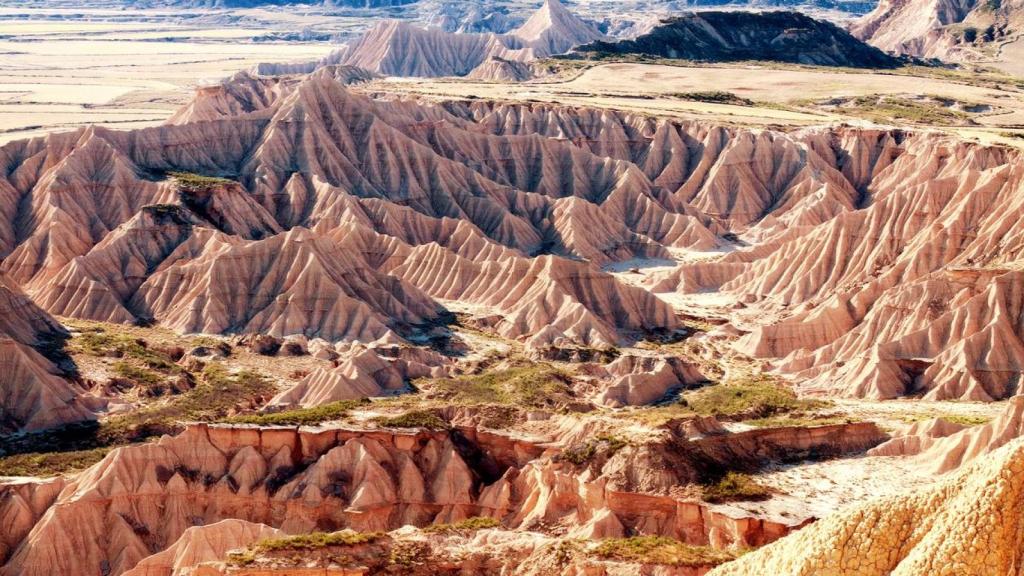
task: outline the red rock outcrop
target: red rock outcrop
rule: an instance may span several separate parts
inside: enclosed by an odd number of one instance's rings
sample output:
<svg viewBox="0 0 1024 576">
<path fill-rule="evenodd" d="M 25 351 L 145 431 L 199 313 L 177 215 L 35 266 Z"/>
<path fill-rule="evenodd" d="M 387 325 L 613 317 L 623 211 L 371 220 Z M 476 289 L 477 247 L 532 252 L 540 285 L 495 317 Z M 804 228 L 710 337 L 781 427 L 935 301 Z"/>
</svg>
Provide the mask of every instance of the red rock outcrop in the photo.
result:
<svg viewBox="0 0 1024 576">
<path fill-rule="evenodd" d="M 424 349 L 400 347 L 389 349 L 374 349 L 357 345 L 336 362 L 337 366 L 332 368 L 318 368 L 297 384 L 278 395 L 270 402 L 270 406 L 297 406 L 310 407 L 338 401 L 382 396 L 389 393 L 397 393 L 407 389 L 409 380 L 425 377 L 438 377 L 445 374 L 444 366 L 446 362 L 441 355 Z"/>
<path fill-rule="evenodd" d="M 99 463 L 67 481 L 52 504 L 44 499 L 37 507 L 4 506 L 5 515 L 18 519 L 18 536 L 4 541 L 11 554 L 0 572 L 3 576 L 47 574 L 87 575 L 99 570 L 118 575 L 136 567 L 144 559 L 173 545 L 189 528 L 234 519 L 263 524 L 291 533 L 349 528 L 370 532 L 441 522 L 455 522 L 473 516 L 493 516 L 509 528 L 528 528 L 539 522 L 574 523 L 578 533 L 596 536 L 622 534 L 629 530 L 650 534 L 671 535 L 695 544 L 760 545 L 780 537 L 796 526 L 716 511 L 707 505 L 671 495 L 675 487 L 696 481 L 714 467 L 756 466 L 779 458 L 846 453 L 861 450 L 880 441 L 879 430 L 866 425 L 838 426 L 811 430 L 787 429 L 687 440 L 680 438 L 625 448 L 582 468 L 548 457 L 558 448 L 471 427 L 450 432 L 226 427 L 195 425 L 176 437 L 164 437 L 158 442 L 116 449 Z M 189 540 L 145 565 L 163 571 L 177 556 L 191 554 Z M 224 546 L 200 532 L 191 534 L 199 546 Z"/>
<path fill-rule="evenodd" d="M 469 76 L 479 79 L 492 80 L 518 79 L 520 69 L 514 65 L 565 52 L 576 46 L 605 38 L 595 24 L 576 17 L 558 0 L 548 0 L 519 28 L 507 34 L 448 32 L 439 28 L 422 28 L 404 21 L 392 20 L 379 23 L 349 45 L 320 61 L 289 64 L 268 64 L 257 67 L 257 72 L 264 74 L 285 74 L 310 73 L 324 66 L 338 64 L 387 76 L 420 77 Z"/>
<path fill-rule="evenodd" d="M 665 397 L 670 391 L 696 387 L 704 383 L 708 380 L 696 365 L 680 358 L 669 358 L 624 356 L 605 366 L 596 368 L 591 374 L 608 382 L 600 384 L 596 401 L 603 405 L 614 407 L 644 405 L 649 405 Z"/>
<path fill-rule="evenodd" d="M 154 320 L 186 331 L 262 331 L 331 339 L 393 340 L 441 317 L 440 300 L 457 300 L 487 310 L 482 321 L 502 335 L 536 346 L 579 344 L 598 347 L 622 345 L 648 332 L 671 332 L 680 326 L 671 307 L 642 288 L 625 285 L 598 268 L 609 263 L 725 247 L 729 231 L 748 246 L 682 266 L 651 284 L 656 291 L 723 291 L 748 309 L 737 314 L 743 353 L 775 360 L 809 392 L 880 398 L 922 394 L 932 399 L 999 399 L 1009 396 L 1024 359 L 1017 323 L 1019 273 L 1008 265 L 1024 254 L 1024 245 L 1007 232 L 1024 210 L 1019 195 L 1024 169 L 1016 151 L 970 144 L 941 135 L 840 127 L 783 134 L 678 122 L 627 113 L 538 104 L 454 102 L 433 105 L 354 94 L 328 68 L 306 78 L 282 80 L 278 88 L 257 88 L 251 105 L 214 106 L 207 120 L 124 133 L 95 128 L 0 147 L 4 194 L 30 214 L 19 235 L 1 232 L 3 270 L 48 309 L 77 316 L 121 321 Z M 232 176 L 237 182 L 206 198 L 182 196 L 168 170 Z M 147 222 L 144 208 L 179 202 L 187 225 Z M 229 293 L 207 280 L 217 274 L 246 289 Z M 287 275 L 278 253 L 310 264 Z M 5 229 L 17 220 L 5 212 Z"/>
<path fill-rule="evenodd" d="M 453 118 L 442 110 L 378 102 L 350 93 L 326 70 L 255 106 L 221 110 L 225 118 L 131 133 L 90 129 L 75 135 L 52 136 L 54 143 L 15 143 L 4 148 L 15 192 L 32 197 L 39 220 L 54 219 L 54 225 L 26 231 L 26 240 L 12 247 L 2 266 L 47 307 L 64 314 L 112 321 L 156 320 L 186 331 L 257 331 L 338 339 L 379 339 L 388 331 L 432 321 L 438 307 L 398 278 L 400 259 L 438 243 L 478 262 L 465 262 L 460 278 L 481 277 L 475 290 L 482 304 L 494 305 L 510 319 L 502 334 L 516 338 L 554 326 L 536 339 L 550 344 L 558 331 L 582 342 L 618 343 L 628 330 L 675 329 L 670 310 L 645 292 L 624 286 L 586 264 L 552 259 L 531 261 L 525 254 L 540 249 L 557 207 L 551 199 L 572 196 L 604 204 L 599 218 L 618 217 L 618 205 L 634 194 L 657 195 L 628 162 L 608 163 L 591 154 L 540 137 L 508 140 L 442 124 L 423 123 L 423 117 Z M 611 258 L 662 253 L 663 247 L 639 236 L 655 230 L 638 215 L 608 239 L 559 243 L 567 255 L 582 254 L 600 264 Z M 244 159 L 240 181 L 248 186 L 221 185 L 208 195 L 182 191 L 173 179 L 141 180 L 136 174 L 174 170 L 221 174 L 235 170 Z M 230 130 L 237 147 L 181 156 L 189 141 L 207 141 Z M 514 306 L 535 306 L 529 295 L 540 297 L 553 289 L 565 297 L 551 299 L 548 313 L 521 318 Z M 510 275 L 523 276 L 520 300 L 495 301 L 494 289 Z M 714 242 L 708 231 L 683 234 L 668 229 L 654 237 L 668 243 Z M 463 164 L 470 157 L 489 159 L 499 150 L 515 151 L 516 162 L 477 167 L 480 173 Z M 282 254 L 311 263 L 299 274 L 272 273 Z M 336 259 L 337 241 L 356 244 L 368 261 Z M 588 223 L 559 217 L 555 234 L 575 235 Z M 646 211 L 685 212 L 689 208 L 660 199 Z M 464 284 L 428 291 L 434 298 L 467 290 Z M 118 191 L 97 207 L 96 186 Z M 566 162 L 578 165 L 577 178 L 566 179 L 560 172 Z M 484 254 L 505 261 L 494 267 L 481 267 Z M 333 285 L 331 299 L 307 291 Z M 683 226 L 703 228 L 696 218 L 681 215 Z M 547 164 L 544 177 L 531 180 L 531 170 Z M 164 139 L 184 139 L 172 148 L 158 143 Z M 391 275 L 381 278 L 373 269 L 383 264 Z M 220 292 L 241 282 L 248 290 Z M 281 171 L 292 164 L 306 167 L 300 172 Z M 327 153 L 319 143 L 337 142 Z M 611 295 L 602 302 L 589 294 Z M 405 169 L 418 162 L 423 170 Z M 32 173 L 51 161 L 53 167 Z"/>
</svg>

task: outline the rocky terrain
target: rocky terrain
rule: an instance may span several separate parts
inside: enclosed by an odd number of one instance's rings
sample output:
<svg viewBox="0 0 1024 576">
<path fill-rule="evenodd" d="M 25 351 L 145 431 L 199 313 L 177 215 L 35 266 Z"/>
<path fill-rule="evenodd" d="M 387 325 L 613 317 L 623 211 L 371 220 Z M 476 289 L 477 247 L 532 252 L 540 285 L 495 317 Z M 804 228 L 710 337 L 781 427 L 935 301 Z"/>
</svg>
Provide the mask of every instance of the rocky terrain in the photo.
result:
<svg viewBox="0 0 1024 576">
<path fill-rule="evenodd" d="M 578 46 L 577 52 L 604 55 L 635 55 L 699 61 L 723 62 L 743 60 L 763 60 L 818 65 L 877 68 L 895 67 L 896 60 L 880 51 L 857 40 L 844 30 L 832 24 L 795 12 L 770 11 L 764 12 L 733 12 L 703 11 L 665 20 L 637 38 L 610 42 L 599 42 Z"/>
<path fill-rule="evenodd" d="M 630 41 L 612 41 L 608 23 L 594 23 L 549 0 L 525 20 L 451 31 L 391 19 L 320 60 L 260 64 L 203 86 L 162 125 L 122 130 L 90 126 L 0 144 L 0 576 L 328 576 L 478 574 L 631 576 L 1020 574 L 1019 481 L 1023 447 L 1024 239 L 1014 231 L 1024 212 L 1024 161 L 1019 148 L 971 141 L 953 131 L 857 122 L 744 125 L 733 112 L 759 107 L 785 115 L 810 114 L 676 79 L 666 94 L 646 91 L 660 74 L 743 70 L 741 83 L 761 83 L 755 64 L 680 66 L 679 59 L 761 60 L 809 86 L 839 67 L 887 68 L 844 73 L 904 86 L 919 82 L 891 57 L 835 27 L 793 12 L 708 12 L 663 22 Z M 994 101 L 1014 98 L 1013 86 L 965 70 L 941 73 Z M 685 101 L 720 115 L 682 118 L 659 104 Z M 474 82 L 507 94 L 503 97 L 453 97 Z M 438 75 L 450 93 L 400 89 Z M 595 87 L 594 75 L 615 74 L 621 94 Z M 537 99 L 550 81 L 567 99 Z M 540 68 L 570 80 L 530 79 Z M 654 112 L 619 104 L 646 102 Z M 391 10 L 364 2 L 356 10 Z"/>
<path fill-rule="evenodd" d="M 854 35 L 888 52 L 954 61 L 961 60 L 973 61 L 991 58 L 998 53 L 1000 45 L 1013 42 L 1024 29 L 1024 5 L 1017 1 L 989 2 L 919 2 L 898 0 L 880 2 L 874 10 L 856 22 L 851 30 Z"/>
<path fill-rule="evenodd" d="M 311 72 L 324 65 L 339 64 L 356 67 L 386 76 L 425 77 L 470 76 L 478 79 L 501 80 L 524 80 L 533 76 L 523 64 L 537 59 L 566 52 L 573 48 L 605 37 L 595 24 L 576 17 L 558 0 L 545 0 L 544 4 L 520 27 L 505 34 L 465 32 L 451 32 L 435 28 L 423 28 L 405 21 L 389 20 L 380 22 L 362 36 L 319 62 L 261 66 L 257 71 L 267 75 Z"/>
</svg>

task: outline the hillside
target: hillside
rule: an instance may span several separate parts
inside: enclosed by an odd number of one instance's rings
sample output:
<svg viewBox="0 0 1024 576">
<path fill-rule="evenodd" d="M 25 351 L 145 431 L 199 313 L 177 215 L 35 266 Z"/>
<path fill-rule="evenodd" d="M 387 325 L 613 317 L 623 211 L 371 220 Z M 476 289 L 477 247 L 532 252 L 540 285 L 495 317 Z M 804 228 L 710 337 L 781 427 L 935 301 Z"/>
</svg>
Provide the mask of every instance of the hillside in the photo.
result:
<svg viewBox="0 0 1024 576">
<path fill-rule="evenodd" d="M 634 55 L 709 62 L 760 60 L 831 66 L 884 68 L 896 66 L 896 60 L 875 48 L 862 43 L 837 26 L 794 12 L 726 12 L 706 11 L 668 19 L 636 39 L 616 42 L 597 42 L 577 47 L 575 51 L 582 54 L 593 53 L 601 56 Z"/>
<path fill-rule="evenodd" d="M 997 53 L 1000 44 L 1014 39 L 1024 31 L 1024 4 L 1018 0 L 995 1 L 935 2 L 922 2 L 915 0 L 882 0 L 874 10 L 854 23 L 850 30 L 854 35 L 875 46 L 892 53 L 954 61 L 968 61 L 990 58 Z"/>
</svg>

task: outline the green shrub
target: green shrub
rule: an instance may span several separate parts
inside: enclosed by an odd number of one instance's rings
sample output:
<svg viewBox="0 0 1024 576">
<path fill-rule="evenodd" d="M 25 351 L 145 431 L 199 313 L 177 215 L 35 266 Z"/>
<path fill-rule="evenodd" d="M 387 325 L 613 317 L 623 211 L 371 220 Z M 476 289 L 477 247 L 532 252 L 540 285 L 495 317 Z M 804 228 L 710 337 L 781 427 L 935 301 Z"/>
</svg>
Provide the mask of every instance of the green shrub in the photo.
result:
<svg viewBox="0 0 1024 576">
<path fill-rule="evenodd" d="M 757 501 L 771 498 L 771 491 L 758 483 L 748 475 L 736 472 L 729 472 L 716 483 L 702 487 L 702 499 L 707 502 L 714 503 L 720 503 L 736 501 Z"/>
<path fill-rule="evenodd" d="M 601 435 L 582 444 L 566 448 L 559 454 L 557 458 L 571 463 L 578 466 L 589 462 L 599 455 L 606 458 L 610 457 L 628 444 L 625 440 L 611 435 Z"/>
<path fill-rule="evenodd" d="M 174 180 L 179 187 L 188 191 L 205 191 L 222 187 L 233 183 L 233 181 L 225 178 L 208 176 L 193 173 L 183 172 L 168 172 L 168 176 L 174 179 Z"/>
<path fill-rule="evenodd" d="M 454 524 L 437 524 L 429 526 L 423 529 L 423 532 L 430 533 L 443 533 L 441 534 L 473 532 L 484 529 L 498 528 L 501 525 L 499 521 L 490 517 L 473 517 Z"/>
<path fill-rule="evenodd" d="M 144 340 L 125 335 L 108 333 L 104 328 L 91 326 L 79 328 L 80 333 L 74 336 L 68 344 L 69 352 L 99 357 L 116 358 L 126 361 L 132 361 L 149 369 L 169 374 L 178 374 L 183 371 L 166 353 L 151 348 Z"/>
<path fill-rule="evenodd" d="M 766 375 L 759 374 L 754 376 L 732 380 L 726 383 L 706 387 L 696 391 L 684 394 L 679 403 L 699 415 L 706 416 L 742 417 L 747 418 L 762 418 L 793 411 L 804 411 L 828 407 L 828 403 L 823 401 L 799 399 L 793 391 L 782 383 Z"/>
<path fill-rule="evenodd" d="M 21 454 L 0 458 L 0 476 L 19 476 L 42 477 L 51 476 L 84 470 L 100 461 L 110 452 L 111 448 L 107 447 L 95 448 L 97 449 L 62 452 Z"/>
<path fill-rule="evenodd" d="M 557 408 L 575 401 L 570 385 L 572 380 L 569 375 L 546 363 L 522 362 L 512 367 L 457 378 L 427 379 L 416 381 L 416 386 L 431 395 L 455 403 L 467 405 L 478 404 L 499 404 L 528 408 Z"/>
<path fill-rule="evenodd" d="M 113 367 L 114 374 L 138 384 L 156 385 L 163 381 L 162 376 L 148 369 L 138 367 L 127 362 L 122 361 L 116 363 Z"/>
<path fill-rule="evenodd" d="M 254 548 L 259 551 L 306 550 L 315 550 L 335 546 L 351 546 L 375 542 L 384 537 L 384 533 L 362 533 L 349 530 L 330 533 L 317 532 L 309 534 L 298 535 L 260 541 Z"/>
<path fill-rule="evenodd" d="M 695 91 L 693 92 L 670 93 L 665 95 L 668 97 L 689 101 L 750 106 L 754 104 L 754 101 L 738 96 L 732 92 L 724 91 Z"/>
<path fill-rule="evenodd" d="M 628 538 L 614 538 L 601 541 L 593 552 L 597 557 L 608 560 L 645 564 L 653 564 L 680 567 L 702 567 L 715 566 L 735 559 L 736 555 L 730 551 L 718 550 L 704 546 L 692 546 L 670 538 L 657 536 L 637 536 Z"/>
<path fill-rule="evenodd" d="M 311 426 L 326 422 L 339 420 L 347 417 L 352 410 L 369 403 L 368 399 L 340 401 L 315 407 L 273 413 L 238 416 L 222 419 L 221 422 L 235 424 L 247 424 L 263 426 Z"/>
<path fill-rule="evenodd" d="M 257 404 L 276 391 L 274 385 L 260 374 L 247 370 L 232 375 L 219 363 L 210 363 L 204 368 L 198 385 L 190 391 L 172 398 L 166 403 L 146 407 L 129 414 L 111 417 L 100 425 L 97 440 L 104 445 L 116 445 L 138 441 L 153 436 L 177 431 L 180 422 L 194 421 L 205 422 L 215 422 L 223 419 L 238 406 Z"/>
<path fill-rule="evenodd" d="M 389 417 L 377 417 L 373 421 L 381 426 L 389 428 L 424 428 L 432 430 L 443 430 L 448 428 L 449 424 L 439 416 L 436 412 L 424 410 L 408 412 L 399 416 Z"/>
</svg>

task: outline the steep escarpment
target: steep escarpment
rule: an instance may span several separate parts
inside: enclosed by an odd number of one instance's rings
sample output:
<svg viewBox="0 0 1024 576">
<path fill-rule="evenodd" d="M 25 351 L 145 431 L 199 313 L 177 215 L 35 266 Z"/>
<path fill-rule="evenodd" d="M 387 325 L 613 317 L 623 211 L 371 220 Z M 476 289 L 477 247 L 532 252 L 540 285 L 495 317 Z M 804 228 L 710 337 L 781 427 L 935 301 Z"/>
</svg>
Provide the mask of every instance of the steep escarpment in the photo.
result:
<svg viewBox="0 0 1024 576">
<path fill-rule="evenodd" d="M 576 52 L 609 55 L 634 54 L 699 61 L 721 61 L 764 60 L 819 65 L 875 68 L 894 67 L 897 61 L 876 48 L 859 41 L 844 30 L 828 22 L 820 21 L 796 12 L 769 11 L 765 12 L 724 12 L 706 11 L 668 19 L 635 39 L 616 42 L 597 42 L 576 47 Z"/>
<path fill-rule="evenodd" d="M 531 439 L 458 425 L 452 431 L 271 428 L 191 426 L 179 436 L 113 451 L 103 461 L 58 486 L 59 497 L 44 485 L 3 487 L 36 504 L 27 507 L 9 499 L 0 501 L 1 510 L 19 517 L 18 530 L 4 540 L 9 553 L 0 572 L 6 575 L 50 574 L 55 569 L 69 575 L 157 570 L 203 556 L 205 548 L 219 549 L 251 538 L 250 525 L 232 522 L 227 535 L 211 541 L 210 532 L 193 528 L 233 519 L 270 526 L 291 534 L 347 528 L 369 532 L 436 523 L 455 523 L 471 517 L 489 516 L 508 529 L 561 524 L 572 527 L 575 535 L 620 536 L 632 531 L 671 536 L 691 544 L 718 547 L 759 545 L 780 538 L 796 525 L 716 511 L 704 503 L 673 496 L 673 489 L 713 471 L 713 467 L 760 466 L 777 460 L 854 453 L 881 441 L 881 433 L 873 426 L 853 425 L 802 431 L 795 429 L 744 433 L 731 442 L 725 438 L 691 439 L 681 436 L 626 447 L 609 454 L 595 454 L 593 462 L 574 464 L 556 455 L 577 434 Z"/>
<path fill-rule="evenodd" d="M 835 514 L 779 542 L 712 571 L 715 576 L 755 575 L 768 573 L 791 576 L 823 574 L 922 576 L 928 574 L 990 575 L 1018 573 L 1020 568 L 1021 539 L 1022 473 L 1024 469 L 1024 443 L 1017 440 L 935 487 L 872 501 Z"/>
</svg>

